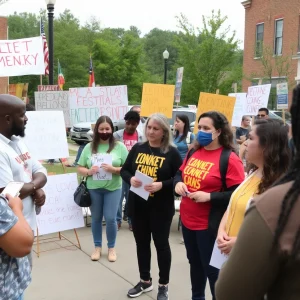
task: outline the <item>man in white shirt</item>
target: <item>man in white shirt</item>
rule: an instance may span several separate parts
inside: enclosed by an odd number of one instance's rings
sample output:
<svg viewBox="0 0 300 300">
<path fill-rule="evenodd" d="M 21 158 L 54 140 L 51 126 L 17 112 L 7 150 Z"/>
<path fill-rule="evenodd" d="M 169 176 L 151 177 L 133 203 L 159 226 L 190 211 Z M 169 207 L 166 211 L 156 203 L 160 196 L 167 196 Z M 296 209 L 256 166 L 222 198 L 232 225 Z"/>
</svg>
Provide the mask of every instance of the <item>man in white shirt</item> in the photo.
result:
<svg viewBox="0 0 300 300">
<path fill-rule="evenodd" d="M 25 128 L 27 121 L 25 104 L 18 98 L 14 96 L 1 94 L 0 97 L 0 191 L 1 193 L 8 183 L 12 181 L 21 182 L 25 182 L 20 192 L 20 197 L 23 201 L 23 213 L 25 218 L 31 227 L 33 231 L 36 229 L 36 221 L 35 206 L 40 207 L 44 205 L 45 201 L 45 194 L 42 189 L 45 185 L 47 181 L 47 173 L 45 168 L 36 160 L 31 155 L 27 147 L 20 138 L 25 136 Z"/>
</svg>

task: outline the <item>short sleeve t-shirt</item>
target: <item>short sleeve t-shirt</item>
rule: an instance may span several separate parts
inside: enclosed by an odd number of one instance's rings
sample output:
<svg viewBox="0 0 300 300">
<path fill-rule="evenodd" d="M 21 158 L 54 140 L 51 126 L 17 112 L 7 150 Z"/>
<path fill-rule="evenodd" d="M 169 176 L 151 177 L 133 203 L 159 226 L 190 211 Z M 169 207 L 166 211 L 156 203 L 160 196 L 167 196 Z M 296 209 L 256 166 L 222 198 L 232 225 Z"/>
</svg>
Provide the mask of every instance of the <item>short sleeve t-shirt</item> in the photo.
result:
<svg viewBox="0 0 300 300">
<path fill-rule="evenodd" d="M 27 287 L 31 281 L 31 268 L 27 257 L 21 258 L 15 258 L 8 255 L 0 247 L 0 300 L 17 300 L 19 296 L 23 294 L 24 291 Z M 7 203 L 3 198 L 0 198 L 0 236 L 3 236 L 5 234 L 17 223 L 18 219 L 17 217 L 10 208 Z"/>
<path fill-rule="evenodd" d="M 122 181 L 120 175 L 112 174 L 112 180 L 93 180 L 93 176 L 89 176 L 87 179 L 87 189 L 96 189 L 103 188 L 112 191 L 116 190 L 121 188 Z M 127 157 L 128 152 L 124 144 L 120 142 L 116 142 L 114 149 L 110 153 L 112 156 L 112 165 L 115 167 L 121 167 L 124 163 Z M 91 149 L 91 142 L 85 146 L 78 162 L 79 165 L 85 167 L 89 169 L 92 167 L 92 159 L 93 157 Z M 99 144 L 97 153 L 107 153 L 109 146 L 108 144 Z"/>
<path fill-rule="evenodd" d="M 244 137 L 248 138 L 249 132 L 249 130 L 245 128 L 239 127 L 238 129 L 237 127 L 236 134 L 236 139 L 240 139 L 241 136 L 246 136 Z"/>
<path fill-rule="evenodd" d="M 180 141 L 182 135 L 178 135 L 178 137 L 174 138 L 174 143 L 176 146 L 179 152 L 182 159 L 184 159 L 187 154 L 188 150 L 188 146 L 194 141 L 195 137 L 193 133 L 189 133 L 190 140 L 188 145 L 187 140 L 188 139 L 182 139 L 184 140 Z"/>
<path fill-rule="evenodd" d="M 123 142 L 126 147 L 128 151 L 129 152 L 132 148 L 138 141 L 138 133 L 136 130 L 135 133 L 133 135 L 129 135 L 124 129 L 123 138 Z"/>
<path fill-rule="evenodd" d="M 194 153 L 186 162 L 185 160 L 180 168 L 182 172 L 182 178 L 187 187 L 189 192 L 203 191 L 209 193 L 216 192 L 220 192 L 222 188 L 221 178 L 219 165 L 221 153 L 224 147 L 218 149 L 209 151 L 204 148 L 201 148 Z M 180 208 L 181 219 L 185 227 L 191 230 L 204 230 L 208 228 L 208 222 L 211 206 L 211 202 L 196 203 L 187 197 L 182 197 Z M 235 153 L 231 153 L 228 163 L 228 167 L 226 177 L 226 184 L 229 189 L 232 186 L 240 184 L 244 179 L 244 168 L 241 160 Z"/>
</svg>

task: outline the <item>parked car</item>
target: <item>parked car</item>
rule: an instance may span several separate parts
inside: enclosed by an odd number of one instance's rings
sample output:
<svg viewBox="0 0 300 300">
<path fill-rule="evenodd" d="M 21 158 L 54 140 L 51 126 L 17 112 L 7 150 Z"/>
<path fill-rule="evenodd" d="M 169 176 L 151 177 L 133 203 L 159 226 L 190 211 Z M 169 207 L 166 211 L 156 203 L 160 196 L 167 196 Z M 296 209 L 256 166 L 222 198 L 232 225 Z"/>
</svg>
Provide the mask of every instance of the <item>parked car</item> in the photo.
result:
<svg viewBox="0 0 300 300">
<path fill-rule="evenodd" d="M 169 121 L 171 129 L 173 130 L 173 126 L 176 119 L 176 115 L 181 114 L 187 115 L 188 119 L 189 117 L 190 124 L 190 128 L 192 132 L 193 132 L 195 124 L 196 119 L 196 115 L 197 111 L 196 109 L 190 109 L 185 107 L 181 107 L 179 108 L 174 108 L 173 110 L 172 117 Z"/>
</svg>

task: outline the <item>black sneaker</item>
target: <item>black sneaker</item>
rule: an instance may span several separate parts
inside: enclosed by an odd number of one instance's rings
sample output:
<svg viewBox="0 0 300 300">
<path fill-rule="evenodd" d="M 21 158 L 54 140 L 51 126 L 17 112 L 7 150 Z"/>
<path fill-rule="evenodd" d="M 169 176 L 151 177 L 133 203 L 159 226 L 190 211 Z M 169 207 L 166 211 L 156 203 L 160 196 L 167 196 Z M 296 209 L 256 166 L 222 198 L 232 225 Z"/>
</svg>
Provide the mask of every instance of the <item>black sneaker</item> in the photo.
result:
<svg viewBox="0 0 300 300">
<path fill-rule="evenodd" d="M 128 297 L 133 298 L 137 297 L 146 292 L 149 292 L 153 290 L 153 288 L 152 281 L 148 282 L 150 283 L 142 282 L 140 281 L 136 286 L 128 291 Z"/>
<path fill-rule="evenodd" d="M 168 286 L 159 286 L 158 290 L 157 299 L 158 300 L 169 300 L 168 290 Z"/>
</svg>

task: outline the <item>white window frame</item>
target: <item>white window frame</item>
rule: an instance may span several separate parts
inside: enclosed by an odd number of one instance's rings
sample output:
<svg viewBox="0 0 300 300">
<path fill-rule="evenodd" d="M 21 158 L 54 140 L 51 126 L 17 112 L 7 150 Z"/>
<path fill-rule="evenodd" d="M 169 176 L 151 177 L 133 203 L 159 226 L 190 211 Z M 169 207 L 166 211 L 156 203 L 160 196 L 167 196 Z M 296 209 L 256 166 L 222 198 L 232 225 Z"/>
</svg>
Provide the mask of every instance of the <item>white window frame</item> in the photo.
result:
<svg viewBox="0 0 300 300">
<path fill-rule="evenodd" d="M 264 35 L 265 27 L 264 28 L 265 23 L 263 22 L 261 22 L 256 24 L 255 39 L 255 51 L 254 55 L 255 57 L 253 58 L 258 59 L 262 56 L 263 48 Z M 259 54 L 257 50 L 259 49 L 257 49 L 258 45 L 257 47 L 258 41 L 258 26 L 261 26 L 259 25 L 263 25 L 262 41 L 261 49 L 261 53 Z"/>
<path fill-rule="evenodd" d="M 275 19 L 274 28 L 274 56 L 281 56 L 283 52 L 283 40 L 284 24 L 284 18 L 277 18 L 279 19 Z M 282 33 L 281 37 L 278 37 L 277 36 L 277 22 L 280 22 L 278 21 L 282 21 Z M 281 38 L 282 42 L 281 43 L 281 53 L 277 53 L 277 39 L 278 39 Z"/>
</svg>

